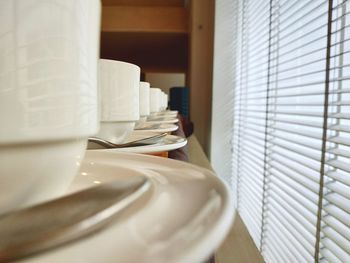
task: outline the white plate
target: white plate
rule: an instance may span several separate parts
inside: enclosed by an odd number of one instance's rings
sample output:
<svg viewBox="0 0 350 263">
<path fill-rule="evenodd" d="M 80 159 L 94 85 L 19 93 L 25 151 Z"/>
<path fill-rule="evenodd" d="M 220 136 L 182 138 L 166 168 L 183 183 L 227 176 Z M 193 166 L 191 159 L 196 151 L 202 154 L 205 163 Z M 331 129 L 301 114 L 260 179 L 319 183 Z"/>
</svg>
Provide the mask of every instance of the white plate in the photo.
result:
<svg viewBox="0 0 350 263">
<path fill-rule="evenodd" d="M 151 114 L 150 117 L 169 117 L 176 118 L 178 114 L 179 113 L 173 113 L 167 112 L 165 113 L 161 113 Z"/>
<path fill-rule="evenodd" d="M 145 125 L 150 124 L 173 124 L 178 122 L 179 120 L 178 118 L 170 117 L 171 118 L 165 117 L 153 117 L 151 118 L 147 118 L 146 123 L 145 121 Z"/>
<path fill-rule="evenodd" d="M 153 116 L 158 115 L 164 115 L 171 114 L 169 115 L 173 114 L 177 115 L 178 113 L 178 111 L 176 110 L 166 110 L 164 111 L 156 112 L 149 114 L 151 115 L 155 115 Z"/>
<path fill-rule="evenodd" d="M 136 175 L 144 175 L 150 179 L 152 186 L 150 191 L 142 198 L 129 207 L 121 218 L 102 231 L 89 237 L 49 252 L 32 257 L 27 262 L 43 263 L 70 262 L 136 263 L 148 262 L 153 263 L 173 263 L 177 262 L 186 263 L 201 262 L 209 257 L 216 250 L 227 234 L 233 221 L 234 210 L 232 200 L 227 186 L 212 173 L 208 170 L 182 162 L 169 159 L 151 156 L 100 151 L 88 151 L 81 167 L 79 175 L 75 179 L 71 191 L 83 189 L 99 183 L 105 183 L 109 181 L 120 180 Z"/>
<path fill-rule="evenodd" d="M 149 132 L 155 132 L 159 133 L 170 132 L 176 131 L 178 128 L 178 126 L 174 124 L 163 124 L 145 123 L 139 128 L 134 130 L 133 132 L 135 133 L 140 132 L 140 133 Z"/>
<path fill-rule="evenodd" d="M 185 146 L 187 143 L 187 139 L 178 136 L 172 135 L 166 135 L 165 137 L 161 139 L 161 141 L 155 144 L 140 146 L 120 148 L 110 149 L 104 149 L 104 151 L 124 152 L 139 153 L 155 153 L 169 151 L 173 150 L 178 149 Z M 147 137 L 158 134 L 159 133 L 133 133 L 128 139 L 126 142 L 128 142 L 141 139 Z M 95 150 L 90 150 L 93 151 L 97 151 Z"/>
</svg>

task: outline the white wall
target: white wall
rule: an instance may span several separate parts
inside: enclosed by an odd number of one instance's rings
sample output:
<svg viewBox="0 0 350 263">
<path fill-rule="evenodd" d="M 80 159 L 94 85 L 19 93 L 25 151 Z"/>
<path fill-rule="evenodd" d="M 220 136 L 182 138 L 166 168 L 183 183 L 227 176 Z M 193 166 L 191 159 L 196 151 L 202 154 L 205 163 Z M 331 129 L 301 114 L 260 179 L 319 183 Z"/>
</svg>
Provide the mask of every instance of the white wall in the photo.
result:
<svg viewBox="0 0 350 263">
<path fill-rule="evenodd" d="M 150 83 L 151 87 L 155 87 L 159 88 L 165 92 L 165 93 L 169 94 L 169 90 L 171 87 L 178 86 L 185 86 L 185 74 L 183 73 L 146 73 L 145 76 L 145 81 Z"/>
<path fill-rule="evenodd" d="M 235 6 L 235 1 L 225 0 L 217 0 L 215 10 L 215 28 L 214 51 L 213 89 L 212 112 L 212 124 L 210 160 L 213 167 L 217 174 L 231 185 L 232 165 L 232 161 L 231 142 L 233 126 L 233 116 L 234 80 L 235 76 L 234 69 L 234 64 L 235 60 L 234 55 L 235 23 L 233 14 Z"/>
</svg>

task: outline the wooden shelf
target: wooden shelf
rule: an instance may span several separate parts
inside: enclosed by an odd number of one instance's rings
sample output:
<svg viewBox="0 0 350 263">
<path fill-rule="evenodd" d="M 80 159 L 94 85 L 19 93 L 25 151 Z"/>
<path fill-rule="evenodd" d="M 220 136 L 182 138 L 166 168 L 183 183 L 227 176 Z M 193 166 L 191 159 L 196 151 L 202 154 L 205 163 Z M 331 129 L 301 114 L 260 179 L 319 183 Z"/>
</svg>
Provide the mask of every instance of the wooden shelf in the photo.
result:
<svg viewBox="0 0 350 263">
<path fill-rule="evenodd" d="M 137 32 L 168 33 L 188 33 L 188 18 L 187 9 L 184 7 L 152 6 L 103 6 L 102 11 L 102 32 Z"/>
<path fill-rule="evenodd" d="M 121 32 L 102 32 L 101 37 L 101 58 L 118 60 L 130 62 L 140 66 L 143 72 L 177 72 L 186 73 L 188 66 L 188 34 L 158 33 Z"/>
<path fill-rule="evenodd" d="M 103 6 L 117 5 L 120 6 L 185 6 L 185 0 L 102 0 Z"/>
<path fill-rule="evenodd" d="M 188 68 L 188 48 L 189 44 L 188 35 L 188 20 L 189 18 L 188 11 L 184 6 L 184 1 L 178 0 L 149 0 L 145 1 L 137 0 L 132 1 L 120 0 L 104 0 L 102 12 L 101 58 L 127 61 L 140 66 L 143 72 L 186 72 Z"/>
</svg>

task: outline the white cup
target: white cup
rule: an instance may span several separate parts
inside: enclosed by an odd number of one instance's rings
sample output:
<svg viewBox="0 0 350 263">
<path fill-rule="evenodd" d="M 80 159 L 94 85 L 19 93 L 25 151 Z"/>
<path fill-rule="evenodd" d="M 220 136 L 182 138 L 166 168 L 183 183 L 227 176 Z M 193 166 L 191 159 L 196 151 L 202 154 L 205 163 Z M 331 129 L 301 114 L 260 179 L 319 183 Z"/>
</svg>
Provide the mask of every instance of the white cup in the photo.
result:
<svg viewBox="0 0 350 263">
<path fill-rule="evenodd" d="M 147 117 L 150 113 L 150 83 L 146 82 L 140 82 L 140 117 Z"/>
<path fill-rule="evenodd" d="M 140 82 L 140 100 L 139 98 L 140 106 L 140 118 L 138 122 L 136 123 L 135 127 L 142 127 L 145 122 L 150 114 L 150 83 L 146 82 Z"/>
<path fill-rule="evenodd" d="M 159 95 L 160 106 L 159 107 L 159 111 L 162 111 L 163 109 L 163 91 L 161 91 Z"/>
<path fill-rule="evenodd" d="M 165 94 L 162 90 L 162 93 L 160 95 L 161 107 L 160 111 L 164 111 L 166 107 L 165 106 Z"/>
<path fill-rule="evenodd" d="M 163 91 L 161 95 L 161 100 L 162 104 L 161 107 L 161 111 L 165 111 L 167 107 L 167 96 Z"/>
<path fill-rule="evenodd" d="M 100 0 L 67 0 L 58 2 L 35 0 L 24 1 L 2 0 L 0 4 L 0 117 L 1 121 L 0 132 L 0 214 L 62 195 L 69 186 L 78 169 L 79 163 L 84 154 L 88 137 L 96 133 L 98 129 L 97 98 L 97 65 L 99 49 L 100 9 Z"/>
<path fill-rule="evenodd" d="M 100 129 L 97 136 L 103 139 L 116 143 L 122 143 L 126 140 L 133 130 L 136 122 L 139 120 L 140 112 L 139 103 L 140 81 L 140 68 L 133 64 L 114 60 L 100 59 L 99 82 L 101 109 L 101 118 Z"/>
<path fill-rule="evenodd" d="M 165 106 L 164 104 L 164 109 L 165 111 L 168 107 L 168 94 L 164 93 L 164 102 Z"/>
<path fill-rule="evenodd" d="M 161 95 L 161 90 L 158 88 L 150 88 L 150 112 L 152 113 L 156 113 L 160 111 L 161 105 L 160 97 Z"/>
</svg>

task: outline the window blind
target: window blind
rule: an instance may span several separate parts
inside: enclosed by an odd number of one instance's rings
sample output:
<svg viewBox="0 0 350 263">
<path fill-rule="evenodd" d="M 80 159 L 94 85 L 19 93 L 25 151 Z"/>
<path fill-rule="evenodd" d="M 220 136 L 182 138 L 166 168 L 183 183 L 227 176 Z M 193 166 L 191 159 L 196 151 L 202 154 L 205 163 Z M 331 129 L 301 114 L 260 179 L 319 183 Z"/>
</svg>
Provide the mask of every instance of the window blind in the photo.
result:
<svg viewBox="0 0 350 263">
<path fill-rule="evenodd" d="M 265 184 L 266 194 L 264 221 L 263 242 L 261 247 L 263 256 L 272 262 L 278 259 L 284 262 L 312 262 L 315 254 L 318 203 L 319 199 L 319 185 L 322 151 L 323 120 L 327 41 L 328 15 L 328 1 L 323 0 L 301 1 L 297 0 L 287 1 L 277 1 L 271 1 L 272 9 L 272 32 L 270 46 L 271 67 L 268 73 L 270 80 L 268 86 L 269 92 L 267 126 Z M 278 244 L 285 244 L 277 250 Z"/>
<path fill-rule="evenodd" d="M 329 90 L 327 110 L 327 135 L 325 159 L 324 180 L 322 207 L 322 215 L 320 238 L 320 250 L 319 259 L 323 262 L 350 262 L 350 128 L 350 39 L 350 1 L 336 0 L 333 3 L 331 13 L 331 30 L 329 62 Z"/>
<path fill-rule="evenodd" d="M 232 183 L 239 213 L 246 225 L 256 245 L 260 250 L 266 262 L 350 262 L 350 2 L 346 0 L 246 0 L 240 1 L 236 0 L 234 15 L 237 28 L 234 43 L 234 85 L 232 148 Z"/>
<path fill-rule="evenodd" d="M 236 132 L 233 145 L 234 157 L 233 163 L 234 165 L 233 171 L 236 175 L 236 186 L 239 190 L 236 197 L 241 217 L 247 223 L 248 229 L 255 242 L 260 243 L 262 223 L 262 207 L 263 191 L 264 151 L 266 104 L 263 99 L 256 98 L 256 93 L 264 98 L 266 95 L 267 76 L 266 72 L 268 65 L 269 29 L 269 2 L 264 0 L 250 1 L 238 2 L 240 36 L 241 45 L 237 52 L 237 74 L 237 87 L 235 95 L 235 113 L 236 119 L 234 124 L 236 128 Z"/>
</svg>

